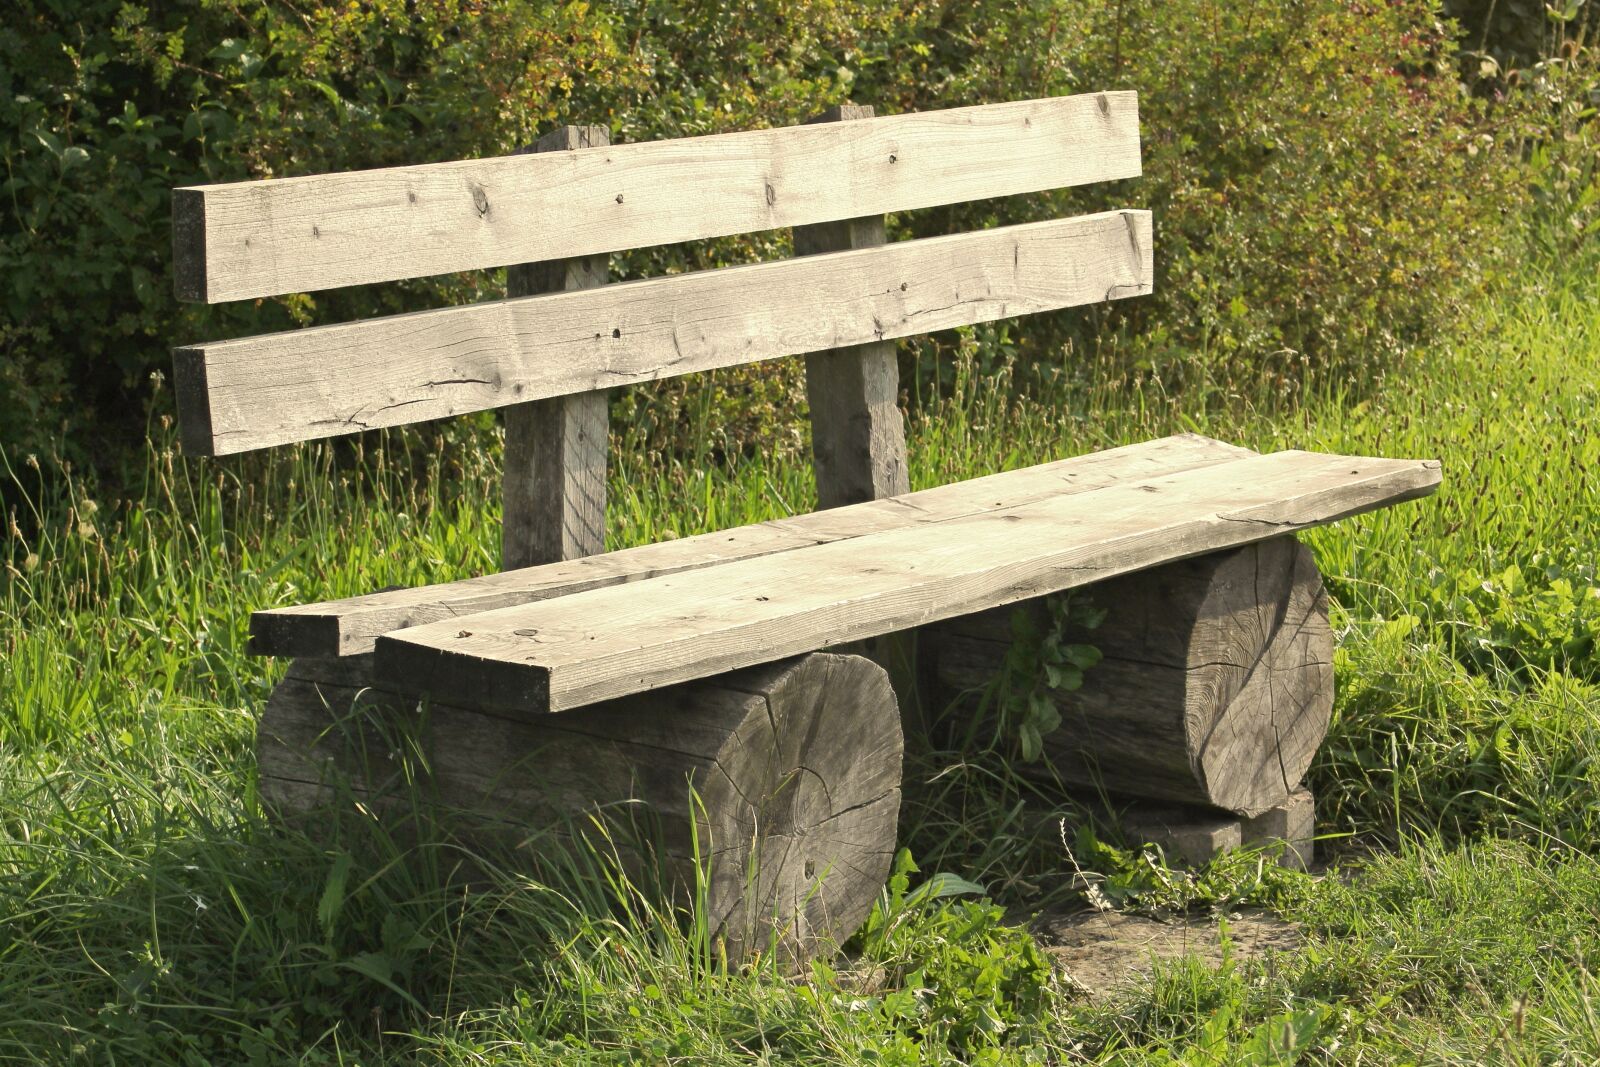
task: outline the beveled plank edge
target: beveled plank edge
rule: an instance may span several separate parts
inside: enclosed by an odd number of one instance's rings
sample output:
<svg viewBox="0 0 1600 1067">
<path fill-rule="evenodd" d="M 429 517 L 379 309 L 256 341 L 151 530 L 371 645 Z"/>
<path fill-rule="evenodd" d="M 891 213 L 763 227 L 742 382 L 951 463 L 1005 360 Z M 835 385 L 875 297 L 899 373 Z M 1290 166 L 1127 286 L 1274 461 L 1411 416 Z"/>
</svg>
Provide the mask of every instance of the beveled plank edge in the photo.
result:
<svg viewBox="0 0 1600 1067">
<path fill-rule="evenodd" d="M 207 365 L 203 350 L 180 347 L 173 350 L 173 376 L 174 396 L 180 447 L 185 455 L 213 457 L 217 455 Z"/>
<path fill-rule="evenodd" d="M 794 638 L 776 643 L 755 644 L 706 668 L 703 661 L 685 661 L 670 669 L 657 668 L 645 684 L 624 683 L 618 678 L 563 684 L 556 674 L 574 669 L 531 663 L 518 664 L 450 651 L 427 643 L 434 634 L 401 629 L 379 637 L 374 654 L 380 670 L 402 688 L 418 692 L 448 692 L 464 686 L 485 703 L 497 703 L 518 714 L 560 713 L 601 701 L 676 684 L 778 658 L 824 650 L 877 635 L 923 625 L 1044 595 L 1326 524 L 1348 516 L 1429 495 L 1441 484 L 1441 463 L 1436 460 L 1393 460 L 1286 451 L 1294 453 L 1389 464 L 1391 468 L 1353 485 L 1342 485 L 1328 494 L 1350 493 L 1355 499 L 1327 514 L 1271 518 L 1273 503 L 1197 517 L 1193 522 L 1209 525 L 1217 532 L 1191 550 L 1173 551 L 1165 546 L 1090 567 L 1075 567 L 1041 586 L 1036 577 L 1017 581 L 964 603 L 915 612 L 915 617 L 879 615 L 838 624 L 825 639 Z M 470 623 L 462 627 L 464 637 L 471 634 Z"/>
<path fill-rule="evenodd" d="M 171 202 L 173 231 L 172 242 L 175 294 L 179 300 L 191 302 L 208 302 L 208 281 L 205 268 L 207 243 L 206 236 L 205 199 L 203 191 L 195 188 L 177 188 L 172 191 Z"/>
<path fill-rule="evenodd" d="M 204 393 L 178 392 L 180 422 L 193 423 L 197 454 L 221 455 L 492 409 L 542 399 L 781 358 L 826 347 L 890 340 L 963 325 L 1149 294 L 1153 285 L 1152 223 L 1148 209 L 1119 209 L 802 257 L 641 279 L 603 287 L 512 298 L 185 346 L 175 351 L 175 365 L 205 365 Z M 991 281 L 989 294 L 961 300 L 959 285 L 989 276 L 971 264 L 1015 257 L 1027 248 L 1029 268 Z M 837 317 L 812 322 L 803 295 L 823 287 L 840 303 Z M 736 296 L 765 310 L 730 319 L 724 302 Z M 904 278 L 920 270 L 932 281 L 907 296 Z M 704 335 L 690 348 L 679 347 L 678 332 L 691 326 Z M 623 335 L 617 323 L 637 321 L 642 310 L 650 311 L 645 328 Z M 1058 255 L 1076 268 L 1066 277 L 1049 269 Z M 530 345 L 528 339 L 559 327 L 558 339 Z M 451 361 L 462 348 L 474 353 L 458 370 Z M 880 277 L 891 281 L 882 291 L 865 284 Z M 337 365 L 346 383 L 327 375 Z M 779 344 L 776 326 L 787 327 Z"/>
<path fill-rule="evenodd" d="M 1003 117 L 1032 108 L 1093 113 L 1118 125 L 1070 147 L 1070 166 L 1086 173 L 1023 177 L 955 195 L 932 192 L 862 209 L 863 182 L 834 197 L 820 197 L 802 183 L 774 208 L 769 177 L 766 218 L 739 218 L 740 212 L 703 212 L 692 227 L 680 221 L 634 220 L 629 227 L 581 226 L 550 247 L 504 247 L 464 234 L 449 254 L 437 249 L 423 270 L 414 265 L 380 269 L 370 258 L 354 269 L 341 263 L 332 246 L 308 237 L 271 239 L 272 280 L 255 280 L 260 271 L 240 254 L 228 256 L 224 230 L 240 228 L 227 217 L 230 210 L 271 212 L 288 197 L 337 203 L 344 187 L 392 179 L 449 179 L 463 190 L 479 190 L 512 156 L 183 187 L 174 190 L 174 224 L 186 237 L 175 245 L 175 291 L 180 299 L 215 303 L 505 266 L 513 263 L 603 253 L 849 218 L 1140 176 L 1142 172 L 1137 92 L 1114 90 L 907 113 L 859 120 L 888 135 L 933 121 L 950 124 L 952 141 L 962 136 L 962 119 L 980 113 Z M 774 142 L 770 171 L 804 183 L 805 166 L 784 167 L 784 143 L 817 136 L 817 124 L 805 124 L 574 150 L 581 153 L 604 153 L 607 170 L 619 176 L 619 189 L 631 170 L 656 179 L 657 159 L 697 147 L 720 154 L 707 161 L 716 163 Z M 536 203 L 550 176 L 562 174 L 554 163 L 517 164 L 529 176 L 507 201 L 503 185 L 496 185 L 495 211 L 512 216 Z M 451 205 L 430 203 L 422 220 L 408 219 L 408 228 L 438 234 L 452 221 Z M 847 131 L 822 151 L 839 150 L 861 131 Z M 317 219 L 332 233 L 338 230 L 338 210 Z M 1131 159 L 1118 163 L 1118 156 L 1131 148 Z M 923 187 L 934 191 L 939 183 L 929 179 Z M 943 150 L 957 153 L 962 146 L 952 143 Z M 615 196 L 620 210 L 627 189 Z M 254 255 L 262 255 L 259 234 Z"/>
<path fill-rule="evenodd" d="M 881 509 L 885 501 L 876 501 L 634 547 L 592 558 L 475 577 L 441 585 L 378 593 L 254 612 L 250 618 L 250 653 L 299 657 L 352 656 L 371 651 L 378 635 L 415 624 L 396 620 L 435 604 L 450 612 L 504 589 L 512 597 L 518 582 L 530 584 L 521 603 L 527 603 L 581 591 L 802 548 L 818 542 L 817 528 L 849 521 L 853 516 Z M 1058 473 L 1063 479 L 1075 476 L 1077 467 L 1095 468 L 1123 459 L 1139 459 L 1142 453 L 1175 449 L 1177 454 L 1163 457 L 1162 473 L 1197 469 L 1256 454 L 1252 450 L 1194 433 L 1183 433 L 924 489 L 889 499 L 919 511 L 945 497 L 999 486 L 1020 471 Z M 766 550 L 750 549 L 721 559 L 675 563 L 670 559 L 757 528 L 792 535 L 797 540 Z M 538 576 L 572 570 L 572 580 L 558 587 L 536 586 Z M 593 574 L 600 566 L 631 556 L 640 561 L 632 570 Z M 499 603 L 462 612 L 461 617 L 514 605 Z M 1071 483 L 1062 483 L 1063 491 L 1074 491 Z"/>
</svg>

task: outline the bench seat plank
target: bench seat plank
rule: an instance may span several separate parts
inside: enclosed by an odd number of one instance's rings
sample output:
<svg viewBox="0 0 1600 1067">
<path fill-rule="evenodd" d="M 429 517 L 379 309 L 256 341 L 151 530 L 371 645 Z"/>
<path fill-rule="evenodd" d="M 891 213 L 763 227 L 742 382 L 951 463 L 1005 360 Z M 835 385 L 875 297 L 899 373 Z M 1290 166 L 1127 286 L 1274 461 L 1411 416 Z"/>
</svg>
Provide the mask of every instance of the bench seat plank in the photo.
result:
<svg viewBox="0 0 1600 1067">
<path fill-rule="evenodd" d="M 184 347 L 174 351 L 175 387 L 185 452 L 218 455 L 449 416 L 803 353 L 891 339 L 1020 315 L 1148 294 L 1154 284 L 1150 212 L 1126 210 L 901 242 L 875 247 L 406 314 Z"/>
<path fill-rule="evenodd" d="M 1430 493 L 1441 480 L 1438 461 L 1374 459 L 1291 451 L 1240 458 L 1195 470 L 1136 479 L 1074 495 L 1059 495 L 983 513 L 908 526 L 619 587 L 605 588 L 386 634 L 375 645 L 379 674 L 406 688 L 448 699 L 452 693 L 471 693 L 475 702 L 515 712 L 558 711 L 1036 597 L 1183 558 L 1246 544 Z"/>
<path fill-rule="evenodd" d="M 863 120 L 394 168 L 179 188 L 173 192 L 175 281 L 178 298 L 212 303 L 595 254 L 1136 177 L 1141 173 L 1137 97 L 1134 92 L 1108 92 L 976 106 Z"/>
<path fill-rule="evenodd" d="M 259 611 L 251 619 L 251 651 L 257 654 L 305 657 L 347 656 L 371 651 L 378 636 L 393 630 L 447 620 L 592 589 L 899 528 L 912 523 L 944 520 L 1018 504 L 1044 497 L 1105 487 L 1118 481 L 1199 468 L 1254 454 L 1246 449 L 1194 434 L 1182 434 L 889 498 L 546 565 L 524 568 L 426 587 L 393 590 L 344 599 Z"/>
</svg>

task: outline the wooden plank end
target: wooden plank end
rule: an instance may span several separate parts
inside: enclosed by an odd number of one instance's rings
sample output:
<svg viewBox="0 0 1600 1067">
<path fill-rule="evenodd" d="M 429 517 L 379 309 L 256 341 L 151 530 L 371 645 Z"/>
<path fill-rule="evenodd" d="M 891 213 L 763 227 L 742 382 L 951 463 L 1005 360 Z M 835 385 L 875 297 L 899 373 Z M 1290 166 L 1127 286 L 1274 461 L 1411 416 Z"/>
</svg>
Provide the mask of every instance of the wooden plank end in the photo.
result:
<svg viewBox="0 0 1600 1067">
<path fill-rule="evenodd" d="M 386 684 L 445 705 L 466 698 L 473 706 L 524 716 L 544 715 L 551 711 L 549 669 L 538 664 L 503 661 L 479 656 L 461 655 L 400 633 L 378 637 L 374 651 L 375 676 L 386 679 Z M 458 635 L 472 637 L 473 620 L 462 619 Z M 437 634 L 429 633 L 429 640 L 440 640 Z"/>
<path fill-rule="evenodd" d="M 181 301 L 209 303 L 206 257 L 206 227 L 204 190 L 195 187 L 175 188 L 171 194 L 172 216 L 173 270 L 175 296 Z"/>
<path fill-rule="evenodd" d="M 314 614 L 292 610 L 260 610 L 250 615 L 247 654 L 258 656 L 307 657 L 320 658 L 349 655 L 342 649 L 341 620 L 338 615 Z"/>
<path fill-rule="evenodd" d="M 209 457 L 224 454 L 217 448 L 214 435 L 204 346 L 186 346 L 173 349 L 174 389 L 176 400 L 180 445 L 184 454 Z"/>
</svg>

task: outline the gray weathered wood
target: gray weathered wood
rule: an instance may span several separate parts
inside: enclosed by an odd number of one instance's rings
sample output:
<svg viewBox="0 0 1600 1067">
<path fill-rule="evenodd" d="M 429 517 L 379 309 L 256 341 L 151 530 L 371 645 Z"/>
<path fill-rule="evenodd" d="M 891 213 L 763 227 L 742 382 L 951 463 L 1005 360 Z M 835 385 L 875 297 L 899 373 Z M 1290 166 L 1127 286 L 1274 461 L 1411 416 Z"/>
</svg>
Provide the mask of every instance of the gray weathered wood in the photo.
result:
<svg viewBox="0 0 1600 1067">
<path fill-rule="evenodd" d="M 1290 537 L 1275 537 L 1255 544 L 1152 568 L 1095 585 L 1085 593 L 1107 613 L 1103 625 L 1093 632 L 1068 631 L 1066 640 L 1096 645 L 1105 658 L 1086 674 L 1081 689 L 1052 695 L 1063 725 L 1044 739 L 1044 759 L 1018 768 L 1045 779 L 1125 795 L 1198 805 L 1254 817 L 1274 807 L 1298 787 L 1327 731 L 1333 705 L 1332 640 L 1323 585 L 1310 552 Z M 951 620 L 924 632 L 919 655 L 946 686 L 958 692 L 983 688 L 1002 667 L 1012 644 L 1012 613 L 1026 609 L 1042 627 L 1047 617 L 1041 601 Z"/>
<path fill-rule="evenodd" d="M 1126 842 L 1134 847 L 1150 844 L 1161 846 L 1168 862 L 1201 867 L 1229 850 L 1242 847 L 1263 850 L 1283 868 L 1305 871 L 1313 864 L 1315 851 L 1314 798 L 1309 790 L 1301 788 L 1256 817 L 1241 817 L 1212 809 L 1189 807 L 1164 807 L 1141 803 L 1120 807 L 1110 818 L 1119 823 Z"/>
<path fill-rule="evenodd" d="M 1242 837 L 1244 846 L 1269 850 L 1278 849 L 1277 861 L 1280 866 L 1296 870 L 1308 870 L 1315 861 L 1315 801 L 1311 790 L 1302 787 L 1269 810 L 1242 822 Z"/>
<path fill-rule="evenodd" d="M 502 567 L 511 569 L 581 557 L 604 551 L 607 483 L 608 405 L 604 389 L 512 405 L 505 409 L 503 493 Z M 608 258 L 603 254 L 512 266 L 507 268 L 507 297 L 596 288 L 608 281 Z M 565 126 L 540 137 L 532 152 L 572 151 L 610 144 L 609 131 L 602 126 Z"/>
<path fill-rule="evenodd" d="M 1382 460 L 1290 451 L 1244 458 L 1200 470 L 1131 481 L 1102 489 L 720 565 L 702 572 L 657 577 L 632 586 L 603 588 L 475 616 L 467 621 L 416 627 L 379 637 L 375 653 L 384 676 L 409 689 L 445 693 L 471 689 L 484 703 L 559 710 L 1011 603 L 1185 558 L 1252 542 L 1432 492 L 1440 480 L 1438 461 Z"/>
<path fill-rule="evenodd" d="M 754 131 L 587 149 L 568 154 L 503 157 L 378 170 L 183 188 L 173 194 L 176 291 L 180 299 L 219 302 L 570 257 L 926 207 L 1140 175 L 1137 94 L 1115 92 L 987 105 L 840 123 Z"/>
<path fill-rule="evenodd" d="M 898 406 L 898 369 L 895 343 L 879 340 L 843 348 L 808 353 L 804 362 L 813 447 L 814 467 L 820 505 L 824 509 L 907 493 L 910 488 L 903 419 Z M 801 256 L 884 245 L 885 221 L 883 214 L 794 227 L 794 253 Z M 854 121 L 874 118 L 872 106 L 846 104 L 831 108 L 814 122 Z"/>
<path fill-rule="evenodd" d="M 173 354 L 180 401 L 194 394 L 190 381 L 204 381 L 205 409 L 179 411 L 184 448 L 192 452 L 222 454 L 453 415 L 727 366 L 1149 293 L 1152 285 L 1151 218 L 1145 211 L 1118 211 L 792 259 L 430 311 L 179 348 Z"/>
<path fill-rule="evenodd" d="M 306 657 L 342 656 L 371 651 L 377 636 L 390 631 L 589 590 L 911 525 L 979 513 L 1055 495 L 1077 493 L 1114 484 L 1213 465 L 1255 453 L 1198 435 L 1183 434 L 924 490 L 904 496 L 617 551 L 601 556 L 429 586 L 259 611 L 252 616 L 250 647 L 255 654 Z"/>
<path fill-rule="evenodd" d="M 515 842 L 586 821 L 595 812 L 642 814 L 659 835 L 648 842 L 680 890 L 694 886 L 694 849 L 711 859 L 705 918 L 736 949 L 765 949 L 774 926 L 792 955 L 842 941 L 860 924 L 881 889 L 894 848 L 900 784 L 901 734 L 892 692 L 880 667 L 860 658 L 819 653 L 588 710 L 583 716 L 506 716 L 473 707 L 467 692 L 427 707 L 383 689 L 369 656 L 297 660 L 270 698 L 257 733 L 261 796 L 282 811 L 316 811 L 349 789 L 371 812 L 406 807 L 413 787 L 445 813 L 455 811 L 465 833 L 507 836 Z"/>
</svg>

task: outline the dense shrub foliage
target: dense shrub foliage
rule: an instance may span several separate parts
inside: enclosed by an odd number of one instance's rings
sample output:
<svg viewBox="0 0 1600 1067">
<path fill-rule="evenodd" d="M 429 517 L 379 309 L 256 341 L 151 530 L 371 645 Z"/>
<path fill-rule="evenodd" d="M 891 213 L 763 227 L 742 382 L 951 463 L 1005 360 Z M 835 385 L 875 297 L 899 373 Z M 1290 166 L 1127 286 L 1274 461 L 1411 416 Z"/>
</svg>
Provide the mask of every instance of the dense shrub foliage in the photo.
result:
<svg viewBox="0 0 1600 1067">
<path fill-rule="evenodd" d="M 79 455 L 116 455 L 139 438 L 152 372 L 165 368 L 171 343 L 489 296 L 499 287 L 493 272 L 206 309 L 177 306 L 170 292 L 168 192 L 175 185 L 506 153 L 557 121 L 605 122 L 624 141 L 796 122 L 844 97 L 896 111 L 1108 88 L 1140 90 L 1148 145 L 1146 178 L 1121 186 L 901 219 L 903 231 L 923 234 L 988 216 L 1001 222 L 1102 205 L 1151 205 L 1158 213 L 1158 296 L 1111 311 L 1046 317 L 1017 332 L 1022 354 L 1054 355 L 1064 341 L 1093 345 L 1114 337 L 1158 372 L 1199 357 L 1223 371 L 1367 370 L 1438 329 L 1505 241 L 1500 217 L 1515 207 L 1526 183 L 1502 136 L 1516 109 L 1467 95 L 1456 78 L 1455 47 L 1431 0 L 1082 2 L 887 0 L 639 0 L 603 5 L 506 0 L 374 0 L 311 6 L 276 0 L 175 0 L 146 7 L 117 0 L 17 0 L 0 27 L 0 267 L 1 446 L 15 456 L 62 446 Z M 784 235 L 618 257 L 623 275 L 777 253 Z M 761 389 L 774 410 L 793 399 L 793 371 L 765 369 L 735 385 Z"/>
<path fill-rule="evenodd" d="M 1155 302 L 1130 309 L 1142 347 L 1176 360 L 1198 350 L 1243 369 L 1266 364 L 1285 374 L 1306 363 L 1343 371 L 1363 370 L 1426 338 L 1448 317 L 1502 239 L 1501 213 L 1516 207 L 1515 171 L 1497 159 L 1493 130 L 1452 77 L 1451 42 L 1426 5 L 1380 3 L 1236 4 L 1175 0 L 1159 8 L 1145 7 L 1124 28 L 1121 82 L 1143 89 L 1149 180 L 1139 191 L 1157 211 L 1160 271 Z M 1114 50 L 1097 58 L 1115 80 L 1119 65 Z"/>
</svg>

